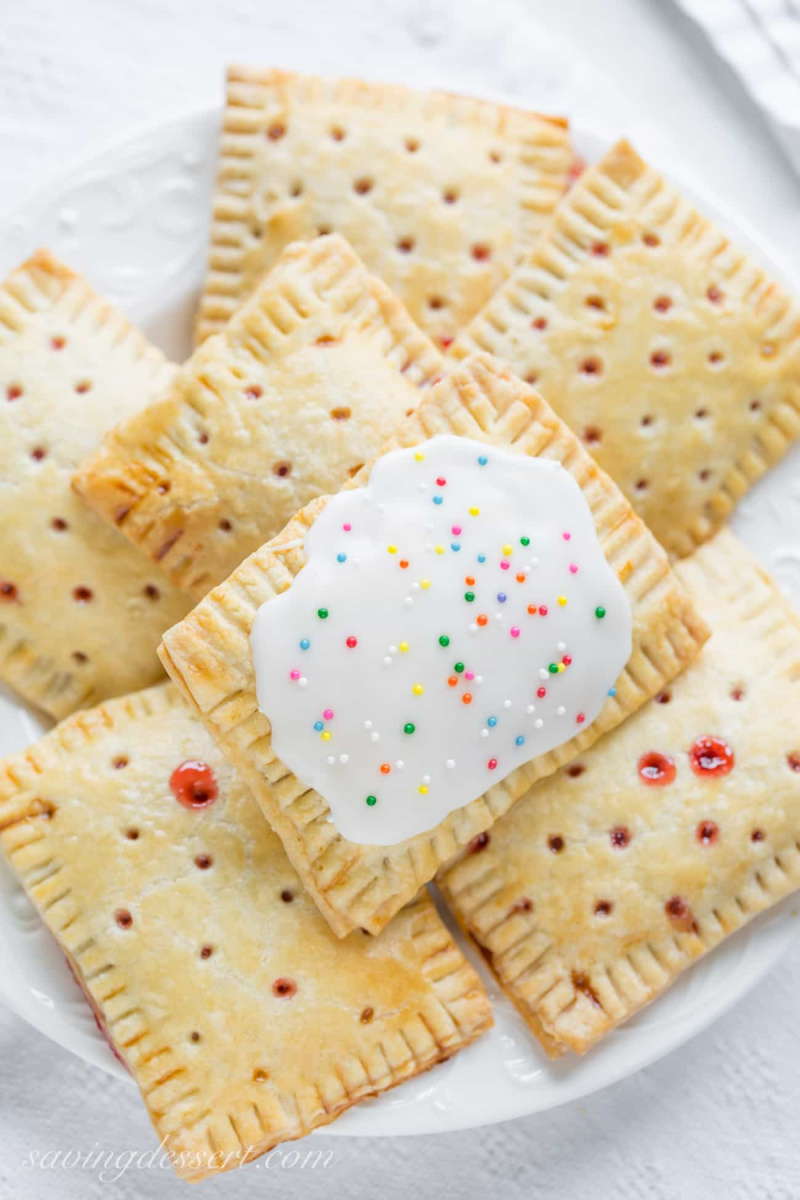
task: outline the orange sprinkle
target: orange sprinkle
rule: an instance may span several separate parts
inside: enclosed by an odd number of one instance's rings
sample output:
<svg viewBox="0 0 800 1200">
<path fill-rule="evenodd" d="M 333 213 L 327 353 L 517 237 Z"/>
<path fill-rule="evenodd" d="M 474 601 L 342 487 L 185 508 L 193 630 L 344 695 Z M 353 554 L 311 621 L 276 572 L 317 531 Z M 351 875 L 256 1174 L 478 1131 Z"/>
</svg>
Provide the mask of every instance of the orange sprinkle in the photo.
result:
<svg viewBox="0 0 800 1200">
<path fill-rule="evenodd" d="M 516 575 L 516 580 L 520 583 L 524 583 L 526 580 L 526 576 L 521 573 Z"/>
<path fill-rule="evenodd" d="M 537 606 L 533 604 L 529 604 L 527 610 L 530 615 L 535 615 L 537 612 Z"/>
<path fill-rule="evenodd" d="M 477 624 L 480 626 L 485 626 L 488 621 L 488 617 L 484 614 L 480 614 L 477 618 Z"/>
<path fill-rule="evenodd" d="M 469 704 L 472 700 L 472 695 L 467 692 L 462 695 L 462 702 L 465 704 Z"/>
<path fill-rule="evenodd" d="M 399 562 L 399 566 L 403 569 L 404 569 L 408 568 L 409 564 L 408 560 L 400 560 Z"/>
<path fill-rule="evenodd" d="M 465 576 L 465 583 L 469 586 L 473 586 L 475 583 L 475 578 L 471 576 Z"/>
<path fill-rule="evenodd" d="M 387 763 L 383 763 L 380 767 L 380 772 L 385 775 L 389 774 L 391 770 L 391 766 Z"/>
<path fill-rule="evenodd" d="M 449 686 L 454 687 L 458 684 L 458 676 L 453 675 L 448 678 L 448 682 Z"/>
</svg>

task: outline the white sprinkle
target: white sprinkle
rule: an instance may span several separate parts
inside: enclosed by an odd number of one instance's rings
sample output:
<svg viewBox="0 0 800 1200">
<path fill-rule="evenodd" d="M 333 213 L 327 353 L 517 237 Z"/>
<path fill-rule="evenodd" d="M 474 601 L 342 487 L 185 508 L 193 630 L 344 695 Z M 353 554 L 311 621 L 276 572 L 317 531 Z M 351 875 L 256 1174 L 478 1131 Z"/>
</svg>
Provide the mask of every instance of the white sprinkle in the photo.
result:
<svg viewBox="0 0 800 1200">
<path fill-rule="evenodd" d="M 329 765 L 334 765 L 335 763 L 335 757 L 332 755 L 326 757 L 326 764 Z"/>
<path fill-rule="evenodd" d="M 454 769 L 456 765 L 455 760 L 447 759 L 445 764 L 447 769 Z"/>
<path fill-rule="evenodd" d="M 364 724 L 364 729 L 368 730 L 372 729 L 374 723 L 370 720 L 366 720 Z"/>
<path fill-rule="evenodd" d="M 489 736 L 489 729 L 487 728 L 483 728 L 481 732 L 481 736 L 485 738 Z"/>
<path fill-rule="evenodd" d="M 529 704 L 526 708 L 526 713 L 530 715 L 535 713 L 536 709 L 533 704 Z"/>
<path fill-rule="evenodd" d="M 379 741 L 380 737 L 379 732 L 373 731 L 370 735 L 371 742 L 375 743 Z"/>
<path fill-rule="evenodd" d="M 544 723 L 542 719 L 538 718 L 534 723 L 534 728 L 538 729 L 542 728 Z"/>
<path fill-rule="evenodd" d="M 389 653 L 393 655 L 397 654 L 398 650 L 397 646 L 393 645 L 390 645 L 389 649 Z"/>
<path fill-rule="evenodd" d="M 478 674 L 475 678 L 475 682 L 479 684 L 483 684 L 483 676 Z"/>
<path fill-rule="evenodd" d="M 404 764 L 403 760 L 397 760 L 395 764 L 396 769 L 401 770 L 403 769 L 404 765 Z"/>
<path fill-rule="evenodd" d="M 512 706 L 512 702 L 510 699 L 506 699 L 503 703 L 503 707 L 504 709 L 508 709 Z"/>
<path fill-rule="evenodd" d="M 424 482 L 419 484 L 419 490 L 423 492 L 427 490 L 428 485 Z"/>
<path fill-rule="evenodd" d="M 499 622 L 503 620 L 503 615 L 501 612 L 497 612 L 494 619 Z"/>
<path fill-rule="evenodd" d="M 565 715 L 566 710 L 564 706 L 559 706 L 557 710 L 557 715 L 561 716 Z"/>
<path fill-rule="evenodd" d="M 339 757 L 339 762 L 343 765 L 347 764 L 349 760 L 349 756 L 346 754 L 341 754 Z"/>
<path fill-rule="evenodd" d="M 422 782 L 425 784 L 429 784 L 431 781 L 431 777 L 428 775 L 424 775 L 422 778 Z"/>
<path fill-rule="evenodd" d="M 469 625 L 470 632 L 475 633 L 479 630 L 477 624 L 473 623 Z"/>
<path fill-rule="evenodd" d="M 560 652 L 564 652 L 566 649 L 566 645 L 567 644 L 562 641 L 561 641 L 557 644 L 557 648 Z"/>
<path fill-rule="evenodd" d="M 305 677 L 301 677 L 298 681 L 299 687 L 303 688 L 307 687 L 308 683 L 308 679 Z"/>
<path fill-rule="evenodd" d="M 530 561 L 530 566 L 534 567 L 539 565 L 539 561 L 537 557 L 533 557 Z"/>
<path fill-rule="evenodd" d="M 549 677 L 549 673 L 547 669 L 541 668 L 539 674 L 540 679 L 545 680 Z"/>
<path fill-rule="evenodd" d="M 387 655 L 387 656 L 384 657 L 383 662 L 384 666 L 391 666 L 393 661 L 391 657 Z"/>
</svg>

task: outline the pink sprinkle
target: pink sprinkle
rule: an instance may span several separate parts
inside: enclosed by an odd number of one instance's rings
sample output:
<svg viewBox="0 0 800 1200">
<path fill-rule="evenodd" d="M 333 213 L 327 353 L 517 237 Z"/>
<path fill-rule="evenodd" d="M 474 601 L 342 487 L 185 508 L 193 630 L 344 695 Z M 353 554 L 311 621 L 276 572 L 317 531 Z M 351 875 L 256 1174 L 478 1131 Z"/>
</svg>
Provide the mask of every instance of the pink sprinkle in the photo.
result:
<svg viewBox="0 0 800 1200">
<path fill-rule="evenodd" d="M 541 616 L 546 616 L 548 612 L 548 609 L 546 605 L 540 605 L 539 608 L 539 612 Z"/>
<path fill-rule="evenodd" d="M 474 672 L 470 671 L 466 671 L 468 672 L 465 672 L 465 676 L 466 680 L 471 681 L 474 679 Z"/>
<path fill-rule="evenodd" d="M 517 639 L 520 635 L 520 629 L 517 627 L 512 627 L 510 631 L 512 637 Z"/>
<path fill-rule="evenodd" d="M 352 527 L 350 523 L 345 523 L 342 527 L 345 532 L 350 532 Z"/>
<path fill-rule="evenodd" d="M 461 534 L 462 530 L 462 527 L 454 525 L 451 530 L 452 534 L 457 536 Z"/>
<path fill-rule="evenodd" d="M 508 570 L 510 565 L 510 563 L 506 560 L 502 560 L 501 559 L 500 564 L 501 569 Z"/>
<path fill-rule="evenodd" d="M 488 768 L 493 771 L 497 766 L 497 761 L 494 757 L 488 761 Z"/>
<path fill-rule="evenodd" d="M 290 678 L 295 681 L 300 678 L 300 671 L 296 669 L 292 669 L 290 672 Z"/>
<path fill-rule="evenodd" d="M 569 565 L 569 569 L 572 574 L 574 574 L 578 572 L 578 567 L 576 564 L 572 563 Z"/>
<path fill-rule="evenodd" d="M 579 713 L 576 718 L 576 722 L 581 725 L 585 720 L 585 714 L 583 713 Z"/>
<path fill-rule="evenodd" d="M 327 709 L 323 711 L 323 716 L 325 720 L 332 720 L 334 716 L 333 710 Z"/>
<path fill-rule="evenodd" d="M 569 532 L 564 532 L 562 536 L 565 541 L 569 541 L 571 538 L 571 533 Z"/>
</svg>

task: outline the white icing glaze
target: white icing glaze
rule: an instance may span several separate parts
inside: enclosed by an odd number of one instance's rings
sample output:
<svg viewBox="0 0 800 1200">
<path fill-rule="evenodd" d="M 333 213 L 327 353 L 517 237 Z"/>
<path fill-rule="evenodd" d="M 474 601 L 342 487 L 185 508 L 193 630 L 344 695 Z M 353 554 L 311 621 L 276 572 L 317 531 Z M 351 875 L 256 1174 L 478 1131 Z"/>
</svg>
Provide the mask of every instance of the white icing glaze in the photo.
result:
<svg viewBox="0 0 800 1200">
<path fill-rule="evenodd" d="M 603 555 L 588 506 L 574 478 L 555 461 L 529 457 L 468 439 L 446 436 L 384 456 L 374 465 L 367 488 L 344 491 L 331 499 L 305 539 L 306 565 L 286 592 L 260 606 L 251 636 L 259 709 L 271 719 L 273 750 L 301 781 L 324 796 L 337 829 L 350 841 L 387 846 L 431 829 L 449 813 L 473 800 L 517 767 L 566 741 L 594 720 L 631 652 L 631 614 L 627 595 Z"/>
</svg>

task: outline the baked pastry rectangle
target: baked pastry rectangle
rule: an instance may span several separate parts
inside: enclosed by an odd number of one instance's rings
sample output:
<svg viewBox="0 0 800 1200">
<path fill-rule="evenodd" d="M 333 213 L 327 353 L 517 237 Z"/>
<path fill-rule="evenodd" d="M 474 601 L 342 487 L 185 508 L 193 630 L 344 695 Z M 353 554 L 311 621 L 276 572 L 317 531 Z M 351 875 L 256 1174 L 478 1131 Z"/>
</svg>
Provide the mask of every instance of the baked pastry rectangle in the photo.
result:
<svg viewBox="0 0 800 1200">
<path fill-rule="evenodd" d="M 508 775 L 483 796 L 453 812 L 431 830 L 391 846 L 370 846 L 347 841 L 331 822 L 328 805 L 319 794 L 305 787 L 276 757 L 271 745 L 269 720 L 258 710 L 249 635 L 259 606 L 288 588 L 304 564 L 303 538 L 326 502 L 323 498 L 302 510 L 280 535 L 246 560 L 223 585 L 211 592 L 186 619 L 165 634 L 160 654 L 168 671 L 207 724 L 218 743 L 242 771 L 308 889 L 333 928 L 341 936 L 358 926 L 377 932 L 447 859 L 487 828 L 539 778 L 550 773 L 619 722 L 659 690 L 693 658 L 707 635 L 707 629 L 670 569 L 667 558 L 615 485 L 602 473 L 574 435 L 532 389 L 488 358 L 476 357 L 437 384 L 412 416 L 402 423 L 384 450 L 416 445 L 437 434 L 450 433 L 560 461 L 578 483 L 590 508 L 604 554 L 624 585 L 633 611 L 633 648 L 629 662 L 597 719 L 573 738 Z"/>
<path fill-rule="evenodd" d="M 168 385 L 173 367 L 81 278 L 47 252 L 40 251 L 10 274 L 0 288 L 0 474 L 3 514 L 0 523 L 0 677 L 31 702 L 57 717 L 103 698 L 152 683 L 162 674 L 154 651 L 161 632 L 187 611 L 188 603 L 159 570 L 81 503 L 70 488 L 70 476 L 114 423 L 136 412 Z"/>
<path fill-rule="evenodd" d="M 96 455 L 76 474 L 75 487 L 86 501 L 164 569 L 175 584 L 199 598 L 229 574 L 251 552 L 277 533 L 296 511 L 315 496 L 338 489 L 378 452 L 389 431 L 418 403 L 427 385 L 442 372 L 442 359 L 393 294 L 367 270 L 341 236 L 289 247 L 263 284 L 218 337 L 204 344 L 178 373 L 169 393 L 138 416 L 114 429 Z"/>
<path fill-rule="evenodd" d="M 489 1003 L 482 986 L 423 892 L 377 939 L 358 932 L 345 942 L 336 939 L 306 896 L 281 847 L 244 784 L 170 685 L 166 684 L 69 718 L 34 746 L 0 765 L 0 845 L 51 932 L 57 938 L 118 1054 L 133 1073 L 158 1134 L 178 1173 L 191 1181 L 245 1163 L 279 1143 L 329 1122 L 362 1098 L 379 1093 L 447 1058 L 492 1025 Z"/>
<path fill-rule="evenodd" d="M 549 1054 L 582 1053 L 670 986 L 691 963 L 800 884 L 800 620 L 771 580 L 730 533 L 724 532 L 677 567 L 676 571 L 713 630 L 697 661 L 625 724 L 535 789 L 496 825 L 488 836 L 440 874 L 438 881 L 453 912 L 482 949 L 497 978 Z"/>
<path fill-rule="evenodd" d="M 255 288 L 288 243 L 334 231 L 346 237 L 366 263 L 397 293 L 419 325 L 439 344 L 446 345 L 503 281 L 524 249 L 531 245 L 565 190 L 573 159 L 565 121 L 487 101 L 357 80 L 329 80 L 280 71 L 231 67 L 228 72 L 227 95 L 212 227 L 209 271 L 198 318 L 198 339 L 217 332 Z"/>
<path fill-rule="evenodd" d="M 451 349 L 459 358 L 483 349 L 497 356 L 519 375 L 532 381 L 617 483 L 664 546 L 673 554 L 685 556 L 717 530 L 746 491 L 800 435 L 800 305 L 623 141 L 619 143 L 576 183 L 536 246 Z"/>
</svg>

